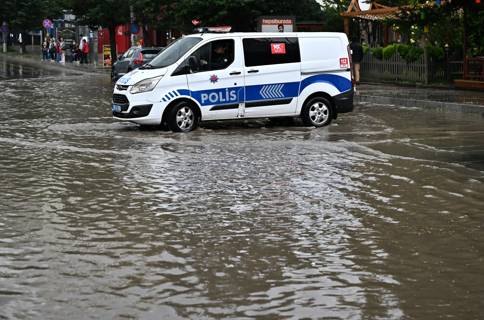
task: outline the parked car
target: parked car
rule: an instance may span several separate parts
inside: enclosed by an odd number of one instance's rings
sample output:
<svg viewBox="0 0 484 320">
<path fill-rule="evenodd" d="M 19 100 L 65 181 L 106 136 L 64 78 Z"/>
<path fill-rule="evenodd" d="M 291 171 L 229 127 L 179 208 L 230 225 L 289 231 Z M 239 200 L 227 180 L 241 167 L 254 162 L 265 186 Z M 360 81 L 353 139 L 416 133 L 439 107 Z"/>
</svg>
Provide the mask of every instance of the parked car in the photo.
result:
<svg viewBox="0 0 484 320">
<path fill-rule="evenodd" d="M 115 81 L 127 73 L 149 62 L 161 52 L 164 49 L 160 47 L 145 47 L 133 46 L 128 49 L 123 55 L 119 57 L 117 61 L 113 64 L 111 76 L 114 82 Z"/>
</svg>

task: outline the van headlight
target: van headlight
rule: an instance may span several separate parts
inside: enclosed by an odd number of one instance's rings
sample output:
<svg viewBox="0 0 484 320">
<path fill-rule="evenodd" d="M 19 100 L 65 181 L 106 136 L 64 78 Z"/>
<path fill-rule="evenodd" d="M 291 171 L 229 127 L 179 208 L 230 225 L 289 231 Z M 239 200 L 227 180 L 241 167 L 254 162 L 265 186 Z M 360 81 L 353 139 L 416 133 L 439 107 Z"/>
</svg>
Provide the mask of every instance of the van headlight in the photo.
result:
<svg viewBox="0 0 484 320">
<path fill-rule="evenodd" d="M 160 76 L 156 77 L 143 80 L 133 85 L 130 91 L 131 94 L 135 94 L 145 92 L 152 91 L 156 86 L 160 80 L 163 76 Z"/>
</svg>

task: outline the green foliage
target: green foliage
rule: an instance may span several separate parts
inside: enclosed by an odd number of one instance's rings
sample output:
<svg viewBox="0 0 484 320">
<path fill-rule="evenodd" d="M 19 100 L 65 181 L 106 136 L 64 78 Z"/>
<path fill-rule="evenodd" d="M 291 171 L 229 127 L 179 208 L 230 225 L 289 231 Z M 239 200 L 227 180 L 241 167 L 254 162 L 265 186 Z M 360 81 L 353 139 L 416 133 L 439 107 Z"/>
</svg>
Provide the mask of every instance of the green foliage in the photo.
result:
<svg viewBox="0 0 484 320">
<path fill-rule="evenodd" d="M 391 44 L 383 48 L 381 47 L 370 48 L 369 50 L 374 57 L 380 60 L 384 59 L 388 59 L 397 53 L 408 63 L 413 62 L 419 59 L 423 55 L 424 51 L 422 48 L 413 45 L 399 44 Z M 435 46 L 427 46 L 427 51 L 431 47 L 429 54 L 436 59 L 442 59 L 444 54 L 442 48 Z"/>
<path fill-rule="evenodd" d="M 397 50 L 399 54 L 402 58 L 405 58 L 407 56 L 411 46 L 403 44 L 398 44 L 397 46 Z"/>
<path fill-rule="evenodd" d="M 445 55 L 444 49 L 438 46 L 432 45 L 430 45 L 430 44 L 426 46 L 426 49 L 429 56 L 430 57 L 434 59 L 440 61 L 444 59 Z"/>
<path fill-rule="evenodd" d="M 340 12 L 337 7 L 329 6 L 327 7 L 323 7 L 323 11 L 322 16 L 324 16 L 324 31 L 333 32 L 343 32 L 343 19 L 340 15 Z M 321 17 L 317 18 L 321 20 Z"/>
<path fill-rule="evenodd" d="M 264 15 L 274 15 L 295 16 L 297 20 L 321 20 L 322 14 L 320 5 L 315 0 L 268 0 L 264 1 L 250 0 L 180 0 L 162 5 L 162 10 L 164 18 L 160 21 L 167 25 L 187 32 L 193 29 L 191 22 L 194 19 L 201 20 L 203 25 L 207 26 L 212 25 L 231 25 L 234 31 L 252 31 L 256 30 L 257 24 L 257 18 Z"/>
<path fill-rule="evenodd" d="M 382 57 L 385 59 L 390 59 L 397 51 L 397 45 L 393 44 L 391 44 L 382 49 Z"/>
<path fill-rule="evenodd" d="M 383 58 L 383 48 L 379 47 L 374 47 L 376 48 L 371 48 L 370 51 L 372 55 L 376 58 L 380 60 Z"/>
<path fill-rule="evenodd" d="M 370 49 L 368 45 L 366 44 L 362 44 L 363 52 L 364 55 L 368 54 L 370 51 Z"/>
<path fill-rule="evenodd" d="M 107 27 L 113 27 L 117 25 L 126 23 L 130 21 L 129 5 L 129 1 L 107 0 L 70 0 L 70 7 L 80 22 L 88 25 L 92 27 L 100 26 Z"/>
<path fill-rule="evenodd" d="M 462 52 L 464 34 L 464 24 L 467 24 L 468 50 L 468 55 L 472 56 L 479 55 L 484 55 L 484 12 L 482 4 L 478 4 L 473 0 L 455 0 L 442 2 L 443 4 L 439 6 L 433 5 L 434 1 L 426 2 L 422 0 L 408 0 L 407 6 L 402 7 L 398 15 L 397 19 L 389 19 L 385 22 L 398 26 L 399 32 L 410 36 L 410 43 L 414 43 L 420 39 L 424 39 L 442 48 L 444 45 L 448 45 L 451 52 Z M 437 58 L 441 59 L 442 54 L 441 50 L 436 51 L 432 49 L 432 54 Z M 399 0 L 383 0 L 382 4 L 388 4 L 388 1 L 401 1 Z M 424 27 L 428 28 L 428 32 L 424 32 Z"/>
<path fill-rule="evenodd" d="M 408 63 L 413 62 L 417 60 L 423 55 L 424 51 L 423 49 L 415 46 L 409 46 L 409 48 L 407 54 L 401 58 L 404 58 Z"/>
<path fill-rule="evenodd" d="M 469 56 L 484 56 L 484 10 L 477 11 L 477 10 L 473 11 L 469 10 L 467 14 L 468 20 L 467 19 L 469 34 L 469 53 L 468 51 Z"/>
<path fill-rule="evenodd" d="M 64 8 L 64 1 L 60 0 L 24 0 L 20 1 L 14 0 L 2 0 L 0 7 L 0 24 L 4 21 L 8 23 L 11 30 L 24 31 L 34 29 L 42 28 L 42 22 L 44 18 L 55 18 L 59 16 Z"/>
</svg>

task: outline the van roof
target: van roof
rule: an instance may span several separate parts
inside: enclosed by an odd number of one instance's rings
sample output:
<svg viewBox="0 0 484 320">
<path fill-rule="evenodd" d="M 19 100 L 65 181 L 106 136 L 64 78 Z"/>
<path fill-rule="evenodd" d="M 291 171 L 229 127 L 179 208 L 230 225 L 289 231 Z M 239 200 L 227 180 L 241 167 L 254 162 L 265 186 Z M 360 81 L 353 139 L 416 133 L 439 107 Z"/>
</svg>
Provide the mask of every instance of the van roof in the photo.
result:
<svg viewBox="0 0 484 320">
<path fill-rule="evenodd" d="M 204 39 L 208 39 L 224 37 L 286 37 L 307 37 L 311 38 L 312 37 L 343 38 L 347 38 L 345 33 L 333 32 L 269 32 L 236 32 L 234 33 L 198 33 L 187 35 L 185 36 L 190 37 L 200 37 L 200 36 Z"/>
</svg>

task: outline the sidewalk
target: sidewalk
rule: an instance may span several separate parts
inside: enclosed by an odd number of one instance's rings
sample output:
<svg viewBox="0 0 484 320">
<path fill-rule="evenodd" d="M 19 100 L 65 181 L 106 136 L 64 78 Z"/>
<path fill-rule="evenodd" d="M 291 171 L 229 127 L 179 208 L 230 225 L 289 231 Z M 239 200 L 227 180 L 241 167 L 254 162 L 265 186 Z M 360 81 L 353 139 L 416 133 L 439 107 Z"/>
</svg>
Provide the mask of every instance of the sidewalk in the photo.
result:
<svg viewBox="0 0 484 320">
<path fill-rule="evenodd" d="M 453 112 L 476 113 L 481 114 L 484 118 L 484 92 L 441 88 L 437 88 L 401 86 L 386 84 L 363 83 L 357 86 L 354 100 L 355 104 L 366 103 L 399 105 L 399 106 L 428 109 L 445 112 Z"/>
<path fill-rule="evenodd" d="M 111 70 L 111 67 L 104 67 L 101 65 L 87 64 L 67 63 L 63 64 L 51 61 L 43 61 L 41 55 L 28 53 L 21 55 L 17 53 L 11 52 L 7 53 L 0 53 L 0 57 L 4 57 L 4 58 L 14 62 L 25 63 L 33 65 L 37 65 L 42 67 L 51 68 L 64 69 L 71 70 L 86 73 L 93 73 L 110 74 Z"/>
</svg>

